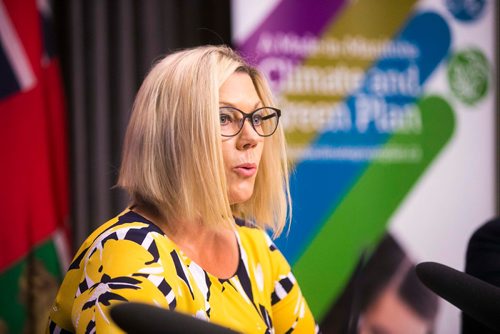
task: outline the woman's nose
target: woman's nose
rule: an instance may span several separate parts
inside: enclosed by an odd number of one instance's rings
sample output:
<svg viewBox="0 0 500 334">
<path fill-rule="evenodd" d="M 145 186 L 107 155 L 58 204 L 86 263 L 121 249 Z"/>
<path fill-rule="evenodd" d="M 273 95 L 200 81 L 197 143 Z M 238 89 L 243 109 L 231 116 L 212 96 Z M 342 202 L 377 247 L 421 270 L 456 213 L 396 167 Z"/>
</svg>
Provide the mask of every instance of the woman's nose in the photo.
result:
<svg viewBox="0 0 500 334">
<path fill-rule="evenodd" d="M 238 141 L 237 145 L 239 149 L 248 149 L 256 146 L 258 142 L 259 142 L 261 138 L 257 133 L 253 127 L 251 123 L 251 119 L 246 119 L 243 124 L 242 129 L 239 135 L 238 136 Z"/>
</svg>

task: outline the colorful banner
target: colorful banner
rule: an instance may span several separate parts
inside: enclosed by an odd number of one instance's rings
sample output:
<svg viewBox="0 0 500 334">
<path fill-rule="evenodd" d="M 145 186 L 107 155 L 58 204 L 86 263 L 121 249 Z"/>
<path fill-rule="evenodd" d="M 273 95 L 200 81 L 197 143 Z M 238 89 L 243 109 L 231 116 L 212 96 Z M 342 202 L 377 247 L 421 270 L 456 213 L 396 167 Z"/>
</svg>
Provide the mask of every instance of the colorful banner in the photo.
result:
<svg viewBox="0 0 500 334">
<path fill-rule="evenodd" d="M 47 1 L 34 1 L 0 0 L 0 138 L 1 156 L 0 173 L 1 177 L 0 208 L 2 214 L 0 240 L 0 333 L 42 333 L 46 325 L 49 311 L 57 290 L 61 275 L 68 262 L 66 223 L 69 212 L 66 121 L 58 62 L 55 57 L 54 42 L 52 35 L 52 15 Z"/>
<path fill-rule="evenodd" d="M 380 291 L 390 291 L 389 286 L 406 284 L 415 279 L 408 268 L 420 261 L 433 260 L 462 269 L 467 239 L 476 227 L 494 215 L 494 91 L 492 79 L 494 52 L 492 1 L 419 1 L 415 0 L 393 1 L 320 1 L 282 0 L 249 2 L 233 0 L 233 30 L 236 47 L 268 77 L 283 112 L 282 123 L 286 132 L 294 170 L 291 180 L 293 207 L 293 220 L 289 234 L 279 238 L 276 243 L 291 263 L 316 318 L 328 328 L 329 316 L 343 321 L 339 304 L 356 278 L 365 264 L 373 262 L 388 237 L 403 253 Z M 432 306 L 438 302 L 429 296 L 427 310 L 436 310 L 430 313 L 415 306 L 414 312 L 422 328 L 433 328 L 438 333 L 458 333 L 458 315 L 446 305 Z M 356 310 L 360 313 L 356 327 L 369 326 L 370 303 L 384 300 L 375 296 L 372 301 L 361 301 Z"/>
</svg>

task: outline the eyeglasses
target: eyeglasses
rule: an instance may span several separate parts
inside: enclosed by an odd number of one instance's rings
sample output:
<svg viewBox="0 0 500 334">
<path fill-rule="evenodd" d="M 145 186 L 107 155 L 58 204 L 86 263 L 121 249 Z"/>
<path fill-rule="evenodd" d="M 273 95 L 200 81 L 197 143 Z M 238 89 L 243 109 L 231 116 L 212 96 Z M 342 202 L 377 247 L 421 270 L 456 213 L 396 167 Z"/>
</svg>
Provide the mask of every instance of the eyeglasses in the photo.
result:
<svg viewBox="0 0 500 334">
<path fill-rule="evenodd" d="M 225 137 L 232 137 L 238 135 L 242 129 L 245 121 L 248 117 L 253 128 L 259 136 L 266 137 L 271 136 L 276 131 L 281 114 L 281 110 L 271 107 L 261 107 L 248 114 L 234 107 L 220 107 L 220 116 L 221 134 Z"/>
</svg>

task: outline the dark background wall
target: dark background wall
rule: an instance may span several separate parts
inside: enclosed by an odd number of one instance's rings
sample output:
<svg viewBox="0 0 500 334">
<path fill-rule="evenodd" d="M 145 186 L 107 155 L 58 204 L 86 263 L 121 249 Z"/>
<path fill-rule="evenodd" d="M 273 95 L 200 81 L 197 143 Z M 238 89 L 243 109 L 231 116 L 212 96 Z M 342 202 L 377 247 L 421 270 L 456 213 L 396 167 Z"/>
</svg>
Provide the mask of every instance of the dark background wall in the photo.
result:
<svg viewBox="0 0 500 334">
<path fill-rule="evenodd" d="M 128 198 L 121 190 L 114 188 L 120 163 L 122 142 L 132 103 L 141 82 L 154 61 L 173 50 L 204 44 L 231 44 L 230 23 L 230 0 L 55 0 L 53 4 L 55 27 L 67 99 L 68 119 L 68 131 L 70 143 L 71 199 L 71 212 L 70 223 L 74 235 L 73 246 L 77 247 L 92 230 L 125 208 Z"/>
</svg>

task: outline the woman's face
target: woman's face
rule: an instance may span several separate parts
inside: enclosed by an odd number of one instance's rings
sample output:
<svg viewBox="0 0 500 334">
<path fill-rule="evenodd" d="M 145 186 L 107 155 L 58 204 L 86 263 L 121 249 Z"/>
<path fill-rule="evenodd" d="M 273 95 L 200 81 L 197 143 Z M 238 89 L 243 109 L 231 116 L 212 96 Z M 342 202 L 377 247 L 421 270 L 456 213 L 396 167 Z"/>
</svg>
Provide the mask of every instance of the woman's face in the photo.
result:
<svg viewBox="0 0 500 334">
<path fill-rule="evenodd" d="M 259 166 L 264 146 L 264 138 L 259 136 L 255 131 L 250 123 L 248 118 L 244 123 L 242 130 L 236 136 L 230 137 L 222 137 L 222 150 L 228 187 L 228 196 L 231 204 L 243 203 L 249 199 L 253 193 L 255 181 Z M 262 104 L 251 79 L 247 73 L 235 72 L 224 82 L 219 91 L 219 107 L 234 107 L 246 113 L 250 113 L 262 105 Z"/>
<path fill-rule="evenodd" d="M 360 334 L 384 333 L 413 334 L 423 334 L 431 332 L 430 325 L 415 312 L 399 295 L 394 287 L 390 287 L 385 289 L 377 299 L 372 303 L 361 317 L 358 332 Z"/>
</svg>

